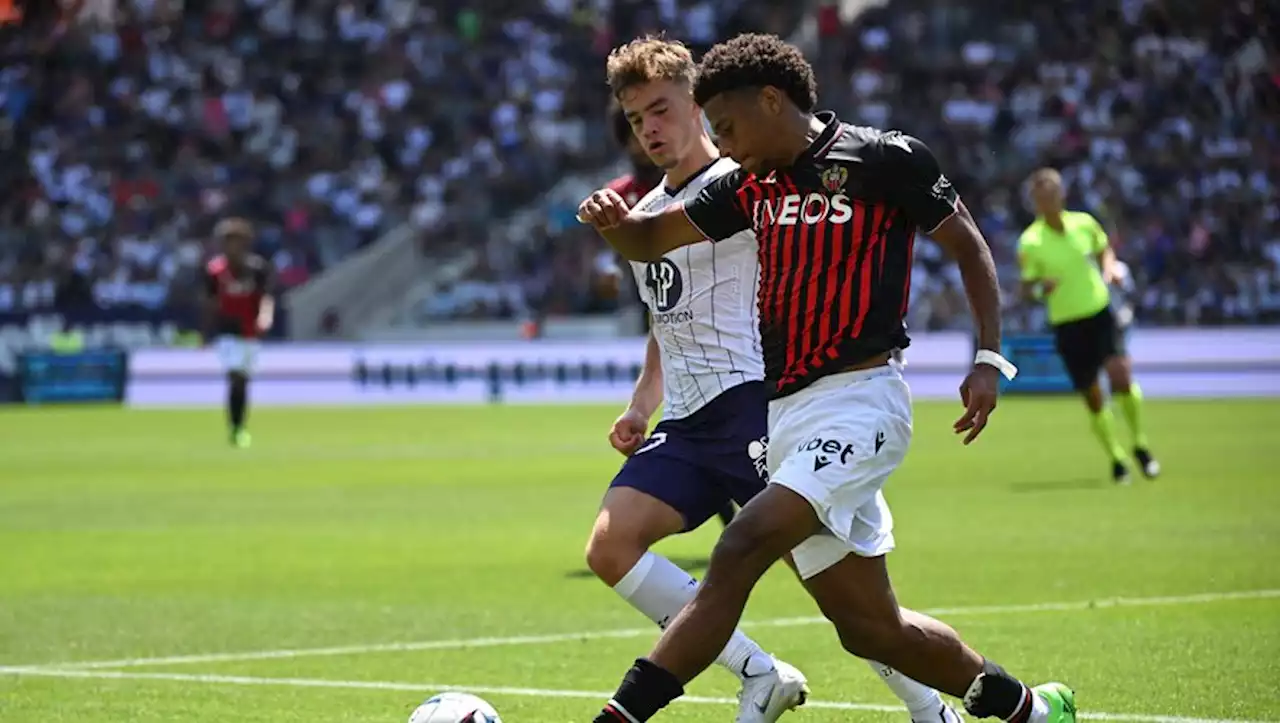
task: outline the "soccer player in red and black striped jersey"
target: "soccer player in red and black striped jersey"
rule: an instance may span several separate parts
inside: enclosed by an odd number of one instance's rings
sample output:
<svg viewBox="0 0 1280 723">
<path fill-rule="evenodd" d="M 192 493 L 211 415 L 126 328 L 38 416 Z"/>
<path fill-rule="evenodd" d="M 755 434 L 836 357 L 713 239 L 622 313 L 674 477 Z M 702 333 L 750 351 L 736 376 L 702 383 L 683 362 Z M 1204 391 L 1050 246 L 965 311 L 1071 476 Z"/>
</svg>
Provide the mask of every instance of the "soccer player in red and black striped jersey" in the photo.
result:
<svg viewBox="0 0 1280 723">
<path fill-rule="evenodd" d="M 248 384 L 257 354 L 259 337 L 271 329 L 274 321 L 274 301 L 271 294 L 272 276 L 269 261 L 251 251 L 253 240 L 252 226 L 246 219 L 228 218 L 219 222 L 213 231 L 224 252 L 210 260 L 205 268 L 206 320 L 206 338 L 215 338 L 218 356 L 226 371 L 228 382 L 227 414 L 231 444 L 240 447 L 249 447 L 250 438 L 244 426 L 248 409 Z"/>
<path fill-rule="evenodd" d="M 774 36 L 744 35 L 714 47 L 704 56 L 694 91 L 724 151 L 743 167 L 706 187 L 696 199 L 655 214 L 628 212 L 617 195 L 602 189 L 581 204 L 579 211 L 624 257 L 652 261 L 675 248 L 752 229 L 760 242 L 760 310 L 766 378 L 773 391 L 769 412 L 768 487 L 745 506 L 721 537 L 696 596 L 671 623 L 649 657 L 638 659 L 596 722 L 643 722 L 683 693 L 683 686 L 710 664 L 737 625 L 751 590 L 765 570 L 789 552 L 806 587 L 837 630 L 845 649 L 857 656 L 879 661 L 922 683 L 962 699 L 970 714 L 1020 723 L 1075 723 L 1074 693 L 1058 682 L 1030 688 L 964 644 L 948 625 L 897 606 L 884 558 L 893 547 L 892 520 L 881 489 L 905 456 L 911 433 L 912 401 L 892 352 L 909 344 L 902 318 L 907 305 L 913 239 L 919 228 L 957 259 L 977 324 L 980 350 L 960 390 L 966 410 L 954 426 L 968 444 L 980 434 L 996 404 L 999 376 L 1016 372 L 1000 355 L 999 289 L 989 247 L 927 146 L 912 136 L 843 124 L 831 113 L 815 113 L 816 89 L 812 69 L 797 49 Z"/>
</svg>

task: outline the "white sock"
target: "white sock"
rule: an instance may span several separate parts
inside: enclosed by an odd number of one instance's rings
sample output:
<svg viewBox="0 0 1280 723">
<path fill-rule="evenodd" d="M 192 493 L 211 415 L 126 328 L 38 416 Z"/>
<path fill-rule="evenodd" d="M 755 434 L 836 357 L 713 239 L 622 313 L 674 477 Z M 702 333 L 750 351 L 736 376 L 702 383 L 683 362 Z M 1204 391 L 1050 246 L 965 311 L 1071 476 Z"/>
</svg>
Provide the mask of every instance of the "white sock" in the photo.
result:
<svg viewBox="0 0 1280 723">
<path fill-rule="evenodd" d="M 651 552 L 646 552 L 627 574 L 612 588 L 630 604 L 663 629 L 696 594 L 697 581 L 666 558 Z M 748 661 L 756 661 L 751 667 L 752 674 L 766 671 L 773 666 L 772 658 L 756 643 L 739 630 L 735 630 L 729 643 L 715 661 L 740 678 L 744 677 Z"/>
<path fill-rule="evenodd" d="M 1050 713 L 1050 709 L 1047 701 L 1039 695 L 1032 691 L 1032 709 L 1028 723 L 1045 723 Z"/>
<path fill-rule="evenodd" d="M 918 723 L 939 721 L 943 719 L 944 704 L 938 692 L 904 675 L 892 668 L 875 661 L 867 660 L 868 664 L 908 709 L 912 720 Z"/>
</svg>

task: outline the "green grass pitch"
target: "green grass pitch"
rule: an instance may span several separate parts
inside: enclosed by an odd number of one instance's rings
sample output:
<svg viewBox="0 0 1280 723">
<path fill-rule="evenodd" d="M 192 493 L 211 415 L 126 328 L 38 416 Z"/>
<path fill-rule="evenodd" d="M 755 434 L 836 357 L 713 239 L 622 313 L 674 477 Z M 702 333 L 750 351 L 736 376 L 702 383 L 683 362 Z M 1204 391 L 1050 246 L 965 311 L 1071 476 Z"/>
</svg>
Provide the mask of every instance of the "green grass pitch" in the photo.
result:
<svg viewBox="0 0 1280 723">
<path fill-rule="evenodd" d="M 655 638 L 643 619 L 585 572 L 581 551 L 601 493 L 620 461 L 604 440 L 615 406 L 254 411 L 254 448 L 228 449 L 219 411 L 148 412 L 113 409 L 7 410 L 0 414 L 0 720 L 6 723 L 210 721 L 217 722 L 402 722 L 420 700 L 445 686 L 475 691 L 494 702 L 508 723 L 589 721 L 627 667 Z M 1009 399 L 979 443 L 966 449 L 948 431 L 959 404 L 919 404 L 913 452 L 886 492 L 896 514 L 899 549 L 889 561 L 903 604 L 939 612 L 982 651 L 1032 682 L 1060 679 L 1076 687 L 1082 710 L 1100 720 L 1275 720 L 1280 662 L 1280 410 L 1278 401 L 1149 402 L 1147 418 L 1166 476 L 1115 489 L 1077 401 Z M 758 587 L 746 615 L 765 647 L 807 671 L 816 704 L 783 720 L 908 720 L 865 666 L 846 656 L 790 574 L 779 566 Z M 736 680 L 715 668 L 691 685 L 690 695 L 711 700 L 673 705 L 660 721 L 730 721 Z M 720 528 L 714 521 L 694 534 L 662 544 L 660 550 L 698 574 Z"/>
</svg>

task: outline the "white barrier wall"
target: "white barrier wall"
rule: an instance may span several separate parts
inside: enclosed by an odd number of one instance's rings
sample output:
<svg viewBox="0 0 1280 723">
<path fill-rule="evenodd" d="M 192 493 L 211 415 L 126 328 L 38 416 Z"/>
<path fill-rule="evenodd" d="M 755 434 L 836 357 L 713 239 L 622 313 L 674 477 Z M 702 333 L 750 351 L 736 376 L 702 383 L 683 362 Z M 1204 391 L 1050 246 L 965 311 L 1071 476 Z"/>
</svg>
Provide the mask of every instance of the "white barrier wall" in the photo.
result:
<svg viewBox="0 0 1280 723">
<path fill-rule="evenodd" d="M 252 392 L 255 405 L 332 405 L 525 403 L 624 403 L 630 396 L 634 369 L 643 361 L 644 339 L 573 342 L 535 341 L 397 345 L 390 344 L 344 345 L 287 343 L 265 346 L 259 355 Z M 1160 329 L 1132 331 L 1129 342 L 1137 374 L 1148 397 L 1280 396 L 1280 328 L 1244 328 L 1240 329 Z M 223 373 L 213 350 L 140 349 L 131 354 L 126 403 L 137 407 L 221 405 L 225 392 Z M 953 398 L 972 357 L 971 340 L 962 333 L 916 334 L 907 355 L 907 374 L 916 398 Z"/>
</svg>

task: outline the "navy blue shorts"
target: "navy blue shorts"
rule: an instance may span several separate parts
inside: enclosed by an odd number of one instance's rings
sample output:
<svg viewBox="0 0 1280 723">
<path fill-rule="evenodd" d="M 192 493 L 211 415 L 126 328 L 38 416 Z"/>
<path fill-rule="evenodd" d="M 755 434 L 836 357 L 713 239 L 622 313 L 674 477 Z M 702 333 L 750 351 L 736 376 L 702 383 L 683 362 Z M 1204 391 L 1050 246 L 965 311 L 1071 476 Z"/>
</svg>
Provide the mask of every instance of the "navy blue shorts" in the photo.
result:
<svg viewBox="0 0 1280 723">
<path fill-rule="evenodd" d="M 767 448 L 767 394 L 764 382 L 747 382 L 727 390 L 688 417 L 660 422 L 641 446 L 623 465 L 609 487 L 631 487 L 662 501 L 683 515 L 686 531 L 695 529 L 715 514 L 730 500 L 743 505 L 762 490 L 767 482 L 766 454 Z"/>
</svg>

